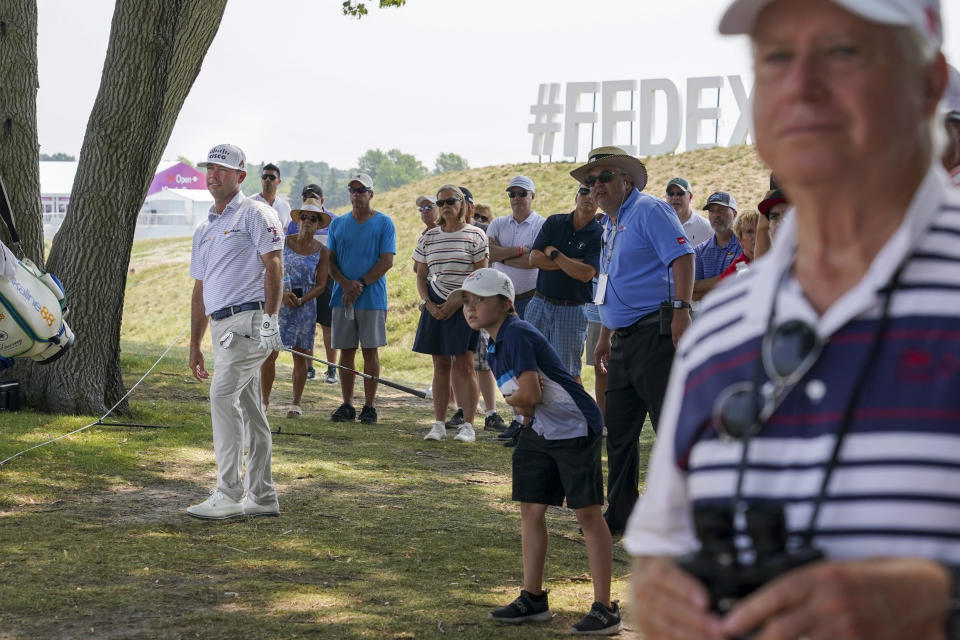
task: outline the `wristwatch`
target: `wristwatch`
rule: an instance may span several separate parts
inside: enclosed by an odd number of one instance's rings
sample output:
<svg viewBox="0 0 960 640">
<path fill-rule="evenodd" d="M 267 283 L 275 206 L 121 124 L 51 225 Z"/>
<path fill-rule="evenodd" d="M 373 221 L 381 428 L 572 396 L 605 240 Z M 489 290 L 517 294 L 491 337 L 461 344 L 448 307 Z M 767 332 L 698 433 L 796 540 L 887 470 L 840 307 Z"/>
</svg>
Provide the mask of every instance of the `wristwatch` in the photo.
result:
<svg viewBox="0 0 960 640">
<path fill-rule="evenodd" d="M 674 309 L 681 309 L 685 308 L 688 309 L 692 309 L 691 303 L 683 300 L 673 300 L 672 305 Z"/>
<path fill-rule="evenodd" d="M 555 248 L 549 253 L 549 257 L 551 260 L 555 260 L 559 254 L 559 250 Z"/>
</svg>

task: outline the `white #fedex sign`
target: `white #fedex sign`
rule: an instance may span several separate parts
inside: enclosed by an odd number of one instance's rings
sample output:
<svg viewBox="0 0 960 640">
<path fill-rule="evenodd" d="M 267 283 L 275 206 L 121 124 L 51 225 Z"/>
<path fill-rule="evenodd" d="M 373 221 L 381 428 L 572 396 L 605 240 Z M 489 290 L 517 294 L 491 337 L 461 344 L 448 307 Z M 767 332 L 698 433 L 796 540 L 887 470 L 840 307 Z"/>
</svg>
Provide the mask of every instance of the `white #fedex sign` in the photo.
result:
<svg viewBox="0 0 960 640">
<path fill-rule="evenodd" d="M 751 115 L 752 89 L 748 93 L 739 75 L 688 78 L 686 82 L 686 107 L 684 111 L 678 86 L 670 79 L 625 80 L 594 82 L 571 82 L 566 84 L 565 102 L 560 101 L 561 83 L 539 84 L 538 103 L 529 108 L 535 121 L 527 127 L 532 137 L 531 154 L 538 156 L 554 156 L 556 137 L 563 132 L 563 156 L 573 158 L 582 156 L 580 128 L 586 126 L 593 128 L 600 124 L 600 141 L 592 140 L 595 146 L 615 145 L 636 156 L 651 156 L 677 151 L 685 127 L 687 134 L 687 150 L 707 148 L 720 144 L 721 94 L 729 92 L 739 113 L 726 145 L 742 144 L 754 134 Z M 716 139 L 701 142 L 701 125 L 706 122 L 716 124 Z M 629 128 L 631 142 L 619 139 L 618 131 Z M 592 108 L 580 109 L 583 97 L 592 97 Z M 638 136 L 632 135 L 635 125 Z"/>
</svg>

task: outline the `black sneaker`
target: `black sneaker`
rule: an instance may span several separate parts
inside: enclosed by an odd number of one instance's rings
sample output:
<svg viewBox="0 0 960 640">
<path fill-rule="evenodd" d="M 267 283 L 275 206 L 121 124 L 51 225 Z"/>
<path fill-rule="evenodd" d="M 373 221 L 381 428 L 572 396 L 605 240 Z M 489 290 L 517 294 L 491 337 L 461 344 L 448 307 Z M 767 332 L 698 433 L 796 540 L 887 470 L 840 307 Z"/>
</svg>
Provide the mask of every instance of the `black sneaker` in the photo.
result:
<svg viewBox="0 0 960 640">
<path fill-rule="evenodd" d="M 497 435 L 497 438 L 504 440 L 510 440 L 514 439 L 519 432 L 523 424 L 514 419 L 510 423 L 504 431 Z"/>
<path fill-rule="evenodd" d="M 594 602 L 589 613 L 582 619 L 571 627 L 570 633 L 584 635 L 612 635 L 618 633 L 622 628 L 621 615 L 618 600 L 612 601 L 612 608 L 609 609 L 600 602 Z"/>
<path fill-rule="evenodd" d="M 368 405 L 364 405 L 361 410 L 359 417 L 359 421 L 364 424 L 375 424 L 378 420 L 377 410 L 372 406 Z"/>
<path fill-rule="evenodd" d="M 485 420 L 484 429 L 494 431 L 501 433 L 505 431 L 507 427 L 500 415 L 497 413 L 486 416 Z"/>
<path fill-rule="evenodd" d="M 331 416 L 331 420 L 334 422 L 342 422 L 353 421 L 357 415 L 355 409 L 351 404 L 343 403 Z"/>
<path fill-rule="evenodd" d="M 313 367 L 309 367 L 307 372 L 306 379 L 310 380 L 315 379 L 316 373 L 314 368 Z"/>
<path fill-rule="evenodd" d="M 496 609 L 489 614 L 489 618 L 503 623 L 518 624 L 529 621 L 541 622 L 550 620 L 553 616 L 548 606 L 547 591 L 543 591 L 542 598 L 539 602 L 534 600 L 526 590 L 521 590 L 520 596 L 508 605 Z"/>
<path fill-rule="evenodd" d="M 445 423 L 445 427 L 448 429 L 459 427 L 461 425 L 465 423 L 463 409 L 459 407 L 450 420 Z"/>
</svg>

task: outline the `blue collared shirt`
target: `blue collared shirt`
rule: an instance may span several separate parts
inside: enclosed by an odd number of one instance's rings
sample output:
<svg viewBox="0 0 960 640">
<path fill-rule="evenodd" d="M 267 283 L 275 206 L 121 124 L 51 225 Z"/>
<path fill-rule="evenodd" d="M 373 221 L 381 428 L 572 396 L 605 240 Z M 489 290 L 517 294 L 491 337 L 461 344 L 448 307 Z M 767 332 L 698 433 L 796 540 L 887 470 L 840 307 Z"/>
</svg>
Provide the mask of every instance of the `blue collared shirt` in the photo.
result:
<svg viewBox="0 0 960 640">
<path fill-rule="evenodd" d="M 660 302 L 673 295 L 673 278 L 670 266 L 675 259 L 693 253 L 673 208 L 664 201 L 634 189 L 618 211 L 616 225 L 611 220 L 606 224 L 601 261 L 601 273 L 609 274 L 603 304 L 598 306 L 603 325 L 611 329 L 628 327 L 642 317 L 657 310 Z"/>
<path fill-rule="evenodd" d="M 731 234 L 731 240 L 722 247 L 718 245 L 715 233 L 707 240 L 696 246 L 695 280 L 699 280 L 712 278 L 721 275 L 742 252 L 741 246 L 735 234 Z"/>
</svg>

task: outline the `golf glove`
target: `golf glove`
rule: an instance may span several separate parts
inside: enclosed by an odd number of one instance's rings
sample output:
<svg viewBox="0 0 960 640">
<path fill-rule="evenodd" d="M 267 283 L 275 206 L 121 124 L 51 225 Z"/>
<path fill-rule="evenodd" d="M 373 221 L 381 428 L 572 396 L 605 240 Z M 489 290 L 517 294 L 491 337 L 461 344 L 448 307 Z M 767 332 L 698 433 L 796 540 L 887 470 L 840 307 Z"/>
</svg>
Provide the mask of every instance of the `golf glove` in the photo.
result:
<svg viewBox="0 0 960 640">
<path fill-rule="evenodd" d="M 260 348 L 271 351 L 278 351 L 283 349 L 283 345 L 281 337 L 279 333 L 278 318 L 278 314 L 271 315 L 263 313 L 260 327 Z"/>
</svg>

